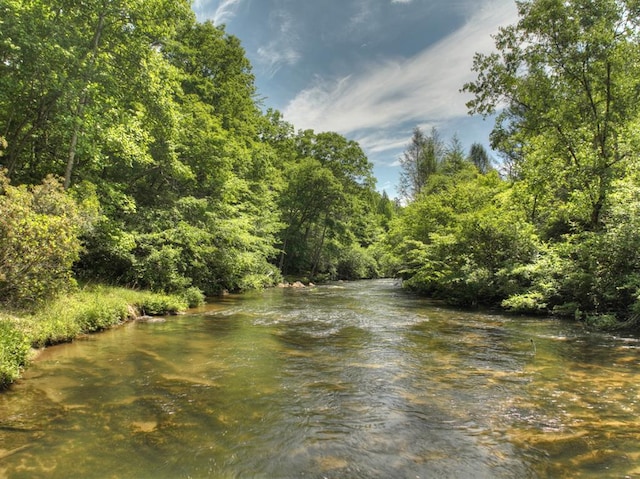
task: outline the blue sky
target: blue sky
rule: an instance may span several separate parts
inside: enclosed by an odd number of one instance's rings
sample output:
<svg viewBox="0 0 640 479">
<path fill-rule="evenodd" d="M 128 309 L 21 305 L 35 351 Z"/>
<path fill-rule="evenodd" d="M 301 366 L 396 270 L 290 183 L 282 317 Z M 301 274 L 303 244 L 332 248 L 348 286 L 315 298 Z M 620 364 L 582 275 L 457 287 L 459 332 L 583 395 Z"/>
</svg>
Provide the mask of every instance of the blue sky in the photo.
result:
<svg viewBox="0 0 640 479">
<path fill-rule="evenodd" d="M 489 53 L 493 48 L 492 36 L 502 26 L 516 22 L 516 8 L 513 0 L 194 0 L 193 7 L 200 21 L 211 20 L 217 25 L 225 24 L 227 32 L 239 38 L 252 64 L 259 96 L 263 98 L 263 106 L 280 110 L 296 130 L 312 128 L 317 132 L 334 131 L 359 142 L 373 163 L 379 191 L 385 190 L 393 198 L 396 194 L 399 171 L 398 161 L 409 142 L 414 128 L 419 125 L 427 133 L 434 125 L 447 141 L 456 133 L 466 150 L 476 141 L 487 146 L 492 121 L 468 116 L 465 103 L 470 98 L 459 91 L 464 83 L 474 78 L 471 68 L 474 52 Z"/>
</svg>

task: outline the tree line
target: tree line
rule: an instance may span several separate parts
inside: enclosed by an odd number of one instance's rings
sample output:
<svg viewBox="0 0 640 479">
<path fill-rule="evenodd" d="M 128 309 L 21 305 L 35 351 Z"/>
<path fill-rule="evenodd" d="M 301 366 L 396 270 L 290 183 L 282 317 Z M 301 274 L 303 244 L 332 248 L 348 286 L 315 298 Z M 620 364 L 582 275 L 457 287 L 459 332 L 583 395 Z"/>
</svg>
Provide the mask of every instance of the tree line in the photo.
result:
<svg viewBox="0 0 640 479">
<path fill-rule="evenodd" d="M 34 305 L 84 282 L 102 282 L 169 292 L 212 295 L 225 290 L 238 291 L 277 284 L 285 274 L 311 278 L 346 278 L 373 277 L 379 274 L 371 246 L 379 239 L 393 210 L 390 199 L 376 192 L 371 165 L 358 144 L 332 132 L 297 131 L 275 111 L 262 112 L 249 62 L 239 40 L 211 22 L 197 22 L 187 0 L 89 0 L 79 3 L 66 0 L 3 0 L 0 4 L 0 237 L 0 298 L 6 305 Z"/>
<path fill-rule="evenodd" d="M 453 168 L 436 135 L 426 136 L 417 130 L 403 160 L 403 191 L 410 203 L 392 226 L 387 242 L 397 263 L 396 269 L 410 288 L 460 304 L 498 305 L 515 312 L 555 313 L 580 319 L 600 328 L 635 327 L 640 323 L 640 193 L 638 153 L 640 149 L 640 3 L 626 0 L 533 0 L 517 2 L 519 22 L 498 31 L 493 54 L 476 53 L 473 69 L 478 77 L 461 88 L 474 97 L 467 105 L 471 113 L 497 118 L 490 138 L 492 148 L 499 153 L 503 172 L 489 171 L 477 146 L 474 160 Z"/>
<path fill-rule="evenodd" d="M 300 131 L 258 101 L 251 67 L 239 40 L 211 22 L 197 22 L 187 0 L 86 0 L 81 5 L 69 0 L 1 0 L 0 5 L 0 249 L 0 299 L 9 305 L 34 304 L 72 288 L 78 282 L 101 282 L 197 296 L 275 285 L 286 275 L 314 279 L 353 279 L 390 275 L 401 276 L 408 288 L 461 305 L 497 305 L 515 312 L 565 314 L 605 328 L 640 324 L 640 200 L 638 152 L 640 148 L 640 4 L 631 0 L 517 0 L 519 20 L 496 34 L 494 52 L 474 57 L 475 79 L 461 88 L 472 96 L 468 111 L 496 119 L 489 143 L 500 158 L 493 164 L 481 143 L 465 152 L 457 137 L 444 141 L 436 129 L 426 133 L 416 128 L 401 161 L 400 193 L 403 205 L 376 191 L 371 164 L 358 144 L 334 132 Z"/>
</svg>

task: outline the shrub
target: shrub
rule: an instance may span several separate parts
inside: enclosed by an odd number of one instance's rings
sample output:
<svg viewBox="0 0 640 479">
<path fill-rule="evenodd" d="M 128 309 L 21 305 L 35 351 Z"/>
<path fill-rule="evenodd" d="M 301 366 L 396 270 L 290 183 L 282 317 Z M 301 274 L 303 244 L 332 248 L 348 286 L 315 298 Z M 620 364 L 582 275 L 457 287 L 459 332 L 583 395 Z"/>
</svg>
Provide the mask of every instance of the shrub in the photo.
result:
<svg viewBox="0 0 640 479">
<path fill-rule="evenodd" d="M 620 328 L 621 324 L 618 320 L 614 314 L 603 314 L 599 315 L 588 315 L 585 319 L 585 324 L 588 328 L 597 330 L 602 331 L 614 331 Z"/>
<path fill-rule="evenodd" d="M 10 319 L 4 318 L 0 318 L 0 388 L 3 388 L 18 378 L 21 370 L 27 362 L 30 345 L 29 340 L 25 334 L 17 328 Z"/>
<path fill-rule="evenodd" d="M 135 304 L 145 315 L 158 315 L 175 314 L 188 308 L 187 302 L 183 298 L 173 295 L 149 293 L 150 294 L 143 294 L 139 300 Z"/>
<path fill-rule="evenodd" d="M 129 313 L 128 304 L 121 299 L 105 298 L 95 295 L 92 301 L 84 303 L 84 308 L 76 315 L 76 321 L 83 332 L 93 332 L 102 330 L 124 321 L 127 319 Z"/>
<path fill-rule="evenodd" d="M 70 289 L 74 284 L 71 267 L 78 258 L 81 246 L 78 238 L 81 224 L 79 209 L 73 199 L 65 193 L 58 181 L 50 176 L 40 185 L 29 188 L 25 186 L 12 187 L 4 174 L 0 171 L 0 300 L 14 306 L 23 306 L 36 304 Z"/>
<path fill-rule="evenodd" d="M 517 313 L 538 313 L 545 312 L 547 307 L 544 296 L 539 291 L 534 291 L 526 293 L 513 295 L 502 301 L 501 306 L 509 311 Z"/>
<path fill-rule="evenodd" d="M 190 308 L 196 307 L 204 304 L 205 300 L 205 296 L 203 292 L 199 288 L 195 287 L 190 287 L 185 290 L 182 294 L 182 296 Z"/>
</svg>

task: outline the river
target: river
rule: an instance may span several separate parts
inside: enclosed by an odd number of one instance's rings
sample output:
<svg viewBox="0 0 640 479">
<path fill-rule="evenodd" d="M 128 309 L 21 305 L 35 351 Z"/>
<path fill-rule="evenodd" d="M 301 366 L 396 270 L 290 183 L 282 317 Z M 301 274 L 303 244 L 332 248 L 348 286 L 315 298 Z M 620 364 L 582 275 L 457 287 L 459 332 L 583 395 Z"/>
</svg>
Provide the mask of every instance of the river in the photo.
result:
<svg viewBox="0 0 640 479">
<path fill-rule="evenodd" d="M 391 279 L 326 285 L 303 289 L 277 289 L 226 298 L 185 315 L 147 322 L 136 322 L 69 344 L 48 348 L 17 383 L 0 397 L 0 478 L 445 478 L 640 477 L 640 343 L 637 338 L 589 332 L 573 322 L 453 310 L 403 292 Z"/>
</svg>

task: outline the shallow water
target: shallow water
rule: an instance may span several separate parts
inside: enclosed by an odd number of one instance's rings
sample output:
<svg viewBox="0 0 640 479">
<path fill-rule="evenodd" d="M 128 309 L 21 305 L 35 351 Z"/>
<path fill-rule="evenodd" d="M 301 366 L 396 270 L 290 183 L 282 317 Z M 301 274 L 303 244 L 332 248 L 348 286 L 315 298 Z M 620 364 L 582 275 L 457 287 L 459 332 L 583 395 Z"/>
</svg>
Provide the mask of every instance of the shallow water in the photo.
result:
<svg viewBox="0 0 640 479">
<path fill-rule="evenodd" d="M 190 314 L 154 322 L 138 322 L 70 344 L 48 349 L 11 390 L 0 395 L 0 477 L 17 478 L 304 478 L 435 478 L 640 477 L 640 340 L 590 332 L 571 322 L 455 311 L 403 293 L 391 280 L 337 284 L 301 290 L 279 289 L 226 299 Z"/>
</svg>

